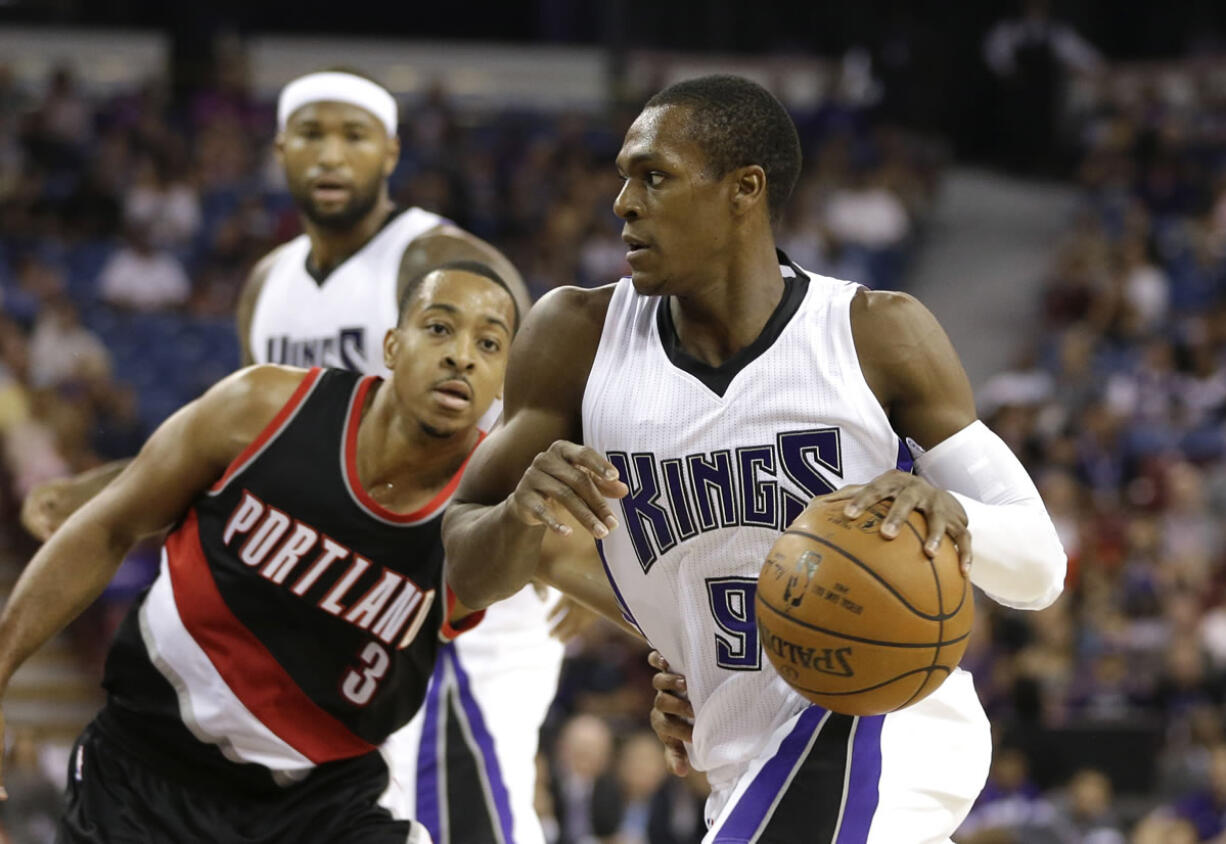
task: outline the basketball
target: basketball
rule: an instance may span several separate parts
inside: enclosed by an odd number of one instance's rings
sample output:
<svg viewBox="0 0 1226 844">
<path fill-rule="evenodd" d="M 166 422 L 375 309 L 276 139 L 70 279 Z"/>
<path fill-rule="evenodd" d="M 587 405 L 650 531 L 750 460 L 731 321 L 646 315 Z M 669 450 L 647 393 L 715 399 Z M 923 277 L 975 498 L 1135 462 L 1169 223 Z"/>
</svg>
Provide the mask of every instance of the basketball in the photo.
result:
<svg viewBox="0 0 1226 844">
<path fill-rule="evenodd" d="M 792 687 L 810 701 L 835 712 L 852 715 L 877 715 L 901 709 L 930 695 L 956 667 L 965 650 L 973 622 L 973 595 L 968 579 L 961 573 L 956 549 L 946 536 L 933 560 L 922 551 L 927 523 L 922 513 L 913 511 L 893 541 L 879 535 L 891 502 L 881 502 L 852 520 L 842 513 L 847 501 L 812 503 L 775 542 L 759 576 L 755 612 L 763 646 L 773 666 Z"/>
</svg>

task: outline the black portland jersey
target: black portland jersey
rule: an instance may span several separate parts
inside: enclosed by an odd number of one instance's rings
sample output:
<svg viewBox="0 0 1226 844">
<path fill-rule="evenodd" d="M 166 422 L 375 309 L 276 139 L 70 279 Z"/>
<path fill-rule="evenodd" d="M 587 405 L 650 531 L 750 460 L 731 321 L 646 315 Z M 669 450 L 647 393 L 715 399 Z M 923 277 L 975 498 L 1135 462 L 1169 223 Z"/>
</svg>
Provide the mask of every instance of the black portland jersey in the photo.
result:
<svg viewBox="0 0 1226 844">
<path fill-rule="evenodd" d="M 297 781 L 318 764 L 368 753 L 412 717 L 422 702 L 441 636 L 455 633 L 444 621 L 449 601 L 444 586 L 440 515 L 459 482 L 459 472 L 431 503 L 411 514 L 395 514 L 378 505 L 361 487 L 356 470 L 357 431 L 366 397 L 380 379 L 342 371 L 313 369 L 274 419 L 209 492 L 200 495 L 163 545 L 160 575 L 125 620 L 108 657 L 104 684 L 110 696 L 101 725 L 143 735 L 150 755 L 185 758 L 193 768 L 230 772 L 237 767 L 265 783 Z"/>
</svg>

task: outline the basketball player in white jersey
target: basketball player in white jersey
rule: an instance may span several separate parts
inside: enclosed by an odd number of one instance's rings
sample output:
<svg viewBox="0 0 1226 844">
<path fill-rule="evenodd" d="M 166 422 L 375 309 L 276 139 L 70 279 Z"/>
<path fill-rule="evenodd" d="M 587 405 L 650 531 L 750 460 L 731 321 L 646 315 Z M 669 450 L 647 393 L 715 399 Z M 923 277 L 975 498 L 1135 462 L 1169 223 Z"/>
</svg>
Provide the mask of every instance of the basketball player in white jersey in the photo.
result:
<svg viewBox="0 0 1226 844">
<path fill-rule="evenodd" d="M 389 197 L 387 181 L 399 160 L 398 107 L 392 95 L 373 81 L 350 71 L 325 71 L 302 76 L 285 86 L 278 101 L 277 153 L 306 232 L 271 252 L 254 267 L 239 301 L 237 317 L 242 362 L 334 367 L 386 376 L 381 339 L 396 324 L 401 291 L 430 268 L 469 259 L 489 266 L 507 281 L 523 313 L 531 302 L 517 270 L 496 249 L 437 215 L 419 208 L 396 209 Z M 534 810 L 535 762 L 539 731 L 555 692 L 564 646 L 549 634 L 546 600 L 529 585 L 488 612 L 480 640 L 452 648 L 455 658 L 439 659 L 428 697 L 417 717 L 385 745 L 393 780 L 385 801 L 397 816 L 420 820 L 438 844 L 544 844 L 543 832 Z M 23 510 L 23 521 L 43 540 L 73 511 L 127 464 L 123 461 L 81 478 L 54 482 L 32 493 Z M 502 402 L 496 401 L 480 425 L 487 431 L 499 417 Z M 460 389 L 447 399 L 459 409 L 473 400 Z"/>
<path fill-rule="evenodd" d="M 990 760 L 989 727 L 968 673 L 957 671 L 929 698 L 889 716 L 855 718 L 831 713 L 800 698 L 762 658 L 753 611 L 756 580 L 772 542 L 814 497 L 833 494 L 846 500 L 849 512 L 893 498 L 881 534 L 891 539 L 913 508 L 926 514 L 928 552 L 952 540 L 971 579 L 996 601 L 1026 610 L 1048 606 L 1061 592 L 1066 557 L 1028 474 L 1001 440 L 976 419 L 971 389 L 955 352 L 934 317 L 914 299 L 808 273 L 776 251 L 770 223 L 785 204 L 800 170 L 800 149 L 794 126 L 783 107 L 763 88 L 739 77 L 715 76 L 679 83 L 652 97 L 629 130 L 616 162 L 625 182 L 613 208 L 623 220 L 632 277 L 598 290 L 563 288 L 542 299 L 525 322 L 509 362 L 504 426 L 478 449 L 444 522 L 448 560 L 478 559 L 492 546 L 508 552 L 504 567 L 452 585 L 463 603 L 477 608 L 517 590 L 532 574 L 532 557 L 547 532 L 568 534 L 565 512 L 598 541 L 611 589 L 626 615 L 685 680 L 695 715 L 688 759 L 711 780 L 706 844 L 921 844 L 947 842 L 982 787 Z"/>
</svg>

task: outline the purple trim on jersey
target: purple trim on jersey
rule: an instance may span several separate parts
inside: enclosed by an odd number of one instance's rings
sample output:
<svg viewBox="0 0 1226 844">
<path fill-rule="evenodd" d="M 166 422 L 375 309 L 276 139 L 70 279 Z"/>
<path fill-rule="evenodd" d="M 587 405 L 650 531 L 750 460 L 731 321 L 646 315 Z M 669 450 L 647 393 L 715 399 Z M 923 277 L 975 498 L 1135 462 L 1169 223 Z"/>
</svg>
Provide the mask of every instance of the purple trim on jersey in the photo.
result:
<svg viewBox="0 0 1226 844">
<path fill-rule="evenodd" d="M 460 663 L 455 645 L 450 645 L 442 652 L 442 657 L 450 660 L 454 668 L 461 707 L 467 717 L 472 736 L 477 743 L 483 759 L 486 777 L 497 812 L 499 824 L 502 831 L 504 844 L 514 844 L 512 815 L 508 795 L 494 747 L 494 741 L 485 724 L 481 709 L 473 694 L 467 673 Z"/>
<path fill-rule="evenodd" d="M 843 819 L 835 844 L 865 844 L 879 801 L 879 783 L 882 767 L 881 744 L 881 734 L 885 716 L 858 717 L 851 754 L 848 788 L 842 815 Z"/>
<path fill-rule="evenodd" d="M 806 754 L 827 713 L 825 709 L 818 706 L 810 706 L 800 716 L 795 727 L 782 741 L 776 754 L 762 766 L 757 775 L 738 800 L 736 805 L 720 829 L 716 840 L 750 841 L 760 828 Z"/>
<path fill-rule="evenodd" d="M 911 473 L 914 469 L 914 458 L 904 439 L 900 437 L 896 465 L 897 469 L 904 472 Z"/>
<path fill-rule="evenodd" d="M 432 840 L 441 841 L 440 785 L 445 779 L 440 773 L 441 762 L 438 743 L 441 702 L 441 691 L 444 686 L 443 658 L 437 659 L 428 689 L 422 733 L 419 743 L 416 780 L 416 806 L 415 819 L 428 829 Z"/>
<path fill-rule="evenodd" d="M 603 551 L 603 544 L 601 540 L 597 540 L 595 544 L 606 575 L 622 614 L 626 621 L 635 627 L 646 641 L 648 636 L 645 635 L 632 614 L 618 587 Z"/>
</svg>

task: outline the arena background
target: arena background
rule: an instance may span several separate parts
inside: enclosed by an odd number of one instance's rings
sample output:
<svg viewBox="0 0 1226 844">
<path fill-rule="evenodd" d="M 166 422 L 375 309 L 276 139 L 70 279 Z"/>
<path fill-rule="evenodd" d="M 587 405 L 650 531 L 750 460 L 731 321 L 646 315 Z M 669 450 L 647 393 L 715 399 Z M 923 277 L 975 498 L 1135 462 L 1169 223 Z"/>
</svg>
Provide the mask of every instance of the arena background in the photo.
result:
<svg viewBox="0 0 1226 844">
<path fill-rule="evenodd" d="M 296 74 L 340 62 L 382 79 L 402 102 L 403 159 L 392 181 L 395 200 L 436 210 L 506 250 L 538 296 L 559 284 L 600 285 L 621 275 L 623 248 L 610 204 L 619 184 L 611 162 L 623 131 L 647 94 L 676 79 L 718 69 L 744 73 L 770 86 L 794 112 L 805 148 L 805 171 L 777 238 L 799 264 L 833 275 L 916 294 L 943 320 L 972 376 L 981 414 L 1019 454 L 1038 481 L 1070 555 L 1067 592 L 1051 610 L 1018 614 L 981 600 L 975 637 L 965 660 L 996 729 L 993 776 L 958 841 L 1090 844 L 1226 841 L 1226 545 L 1226 5 L 1213 2 L 1069 2 L 1025 9 L 1045 20 L 1019 41 L 1021 5 L 985 2 L 736 3 L 731 0 L 536 0 L 460 9 L 448 4 L 0 0 L 0 581 L 6 591 L 35 547 L 16 522 L 22 496 L 36 483 L 134 453 L 152 427 L 238 363 L 232 320 L 235 296 L 252 261 L 299 229 L 271 154 L 276 90 Z M 645 729 L 651 694 L 643 649 L 598 624 L 573 643 L 543 744 L 539 809 L 559 843 L 680 844 L 691 841 L 703 781 L 666 778 L 658 745 Z M 97 680 L 109 632 L 156 565 L 148 547 L 133 554 L 102 600 L 18 673 L 4 702 L 9 744 L 1 822 L 10 842 L 50 842 L 69 742 L 100 704 Z M 551 823 L 552 780 L 560 770 L 618 798 L 586 807 L 603 836 L 563 837 Z"/>
</svg>

